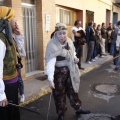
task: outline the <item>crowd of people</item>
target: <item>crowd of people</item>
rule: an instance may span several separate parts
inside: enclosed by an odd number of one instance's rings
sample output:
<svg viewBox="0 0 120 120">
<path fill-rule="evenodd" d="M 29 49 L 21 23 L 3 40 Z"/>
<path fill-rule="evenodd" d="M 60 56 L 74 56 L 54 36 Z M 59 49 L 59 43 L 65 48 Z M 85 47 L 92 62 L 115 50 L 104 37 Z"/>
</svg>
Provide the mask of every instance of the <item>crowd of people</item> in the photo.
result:
<svg viewBox="0 0 120 120">
<path fill-rule="evenodd" d="M 84 69 L 81 65 L 82 52 L 84 43 L 85 44 L 87 44 L 87 49 L 88 49 L 86 61 L 87 64 L 90 64 L 100 58 L 106 57 L 108 53 L 114 57 L 115 56 L 119 54 L 120 54 L 120 43 L 120 20 L 117 25 L 112 28 L 112 24 L 110 22 L 108 27 L 107 29 L 105 23 L 102 23 L 102 25 L 97 25 L 93 22 L 89 22 L 88 25 L 84 31 L 82 27 L 81 26 L 81 22 L 80 20 L 76 20 L 73 27 L 71 29 L 71 34 L 72 40 L 70 40 L 67 36 L 67 28 L 65 24 L 61 23 L 57 23 L 55 27 L 55 31 L 51 34 L 51 39 L 48 43 L 46 50 L 45 60 L 46 62 L 46 72 L 48 76 L 48 78 L 49 84 L 52 90 L 56 108 L 56 111 L 58 115 L 58 120 L 64 120 L 64 115 L 67 109 L 66 104 L 66 95 L 67 95 L 70 101 L 71 106 L 74 108 L 77 115 L 85 114 L 89 114 L 90 112 L 91 111 L 87 110 L 81 108 L 81 103 L 82 103 L 78 96 L 79 85 L 80 81 L 80 76 L 79 71 Z M 114 63 L 116 65 L 115 70 L 119 70 L 120 60 L 119 61 L 119 56 Z"/>
<path fill-rule="evenodd" d="M 86 42 L 87 46 L 87 52 L 86 63 L 89 64 L 90 64 L 100 58 L 102 58 L 108 55 L 109 54 L 113 56 L 113 57 L 117 57 L 119 54 L 119 49 L 120 41 L 119 34 L 120 26 L 120 22 L 119 20 L 116 26 L 115 24 L 112 28 L 112 24 L 110 22 L 109 25 L 106 29 L 106 24 L 104 23 L 96 25 L 96 23 L 90 22 L 89 21 L 88 25 L 84 31 L 82 27 L 81 26 L 81 22 L 80 20 L 76 20 L 74 25 L 71 29 L 71 34 L 72 40 L 74 44 L 76 52 L 76 55 L 79 59 L 78 65 L 79 69 L 85 70 L 81 66 L 81 62 L 83 46 Z M 118 71 L 120 67 L 119 57 L 115 59 L 114 60 L 114 65 L 116 65 L 115 70 Z"/>
</svg>

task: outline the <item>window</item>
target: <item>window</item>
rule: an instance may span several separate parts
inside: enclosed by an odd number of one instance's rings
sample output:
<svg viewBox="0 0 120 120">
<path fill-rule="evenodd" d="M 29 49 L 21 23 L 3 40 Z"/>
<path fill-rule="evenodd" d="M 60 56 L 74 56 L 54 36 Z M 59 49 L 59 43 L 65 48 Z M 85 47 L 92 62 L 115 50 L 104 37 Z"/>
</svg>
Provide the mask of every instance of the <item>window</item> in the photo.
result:
<svg viewBox="0 0 120 120">
<path fill-rule="evenodd" d="M 22 0 L 22 3 L 34 4 L 35 4 L 35 1 L 33 0 Z"/>
<path fill-rule="evenodd" d="M 1 6 L 5 5 L 5 1 L 4 0 L 0 0 L 0 6 Z"/>
<path fill-rule="evenodd" d="M 74 22 L 74 17 L 75 19 L 74 15 L 74 11 L 72 11 L 65 9 L 61 8 L 57 8 L 57 22 L 65 23 L 67 26 L 72 26 Z"/>
</svg>

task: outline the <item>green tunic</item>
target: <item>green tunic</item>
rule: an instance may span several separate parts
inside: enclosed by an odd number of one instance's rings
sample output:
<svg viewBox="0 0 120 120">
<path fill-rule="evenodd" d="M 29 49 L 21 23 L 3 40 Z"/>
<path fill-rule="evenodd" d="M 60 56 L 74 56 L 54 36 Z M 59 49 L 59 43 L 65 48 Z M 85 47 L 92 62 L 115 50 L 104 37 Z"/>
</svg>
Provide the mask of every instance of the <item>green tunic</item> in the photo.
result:
<svg viewBox="0 0 120 120">
<path fill-rule="evenodd" d="M 6 51 L 3 63 L 4 64 L 3 71 L 3 80 L 9 80 L 13 79 L 18 75 L 16 67 L 17 61 L 17 57 L 16 46 L 14 41 L 13 39 L 13 44 L 11 47 L 7 40 L 4 34 L 0 32 L 0 40 L 4 42 L 6 46 Z"/>
</svg>

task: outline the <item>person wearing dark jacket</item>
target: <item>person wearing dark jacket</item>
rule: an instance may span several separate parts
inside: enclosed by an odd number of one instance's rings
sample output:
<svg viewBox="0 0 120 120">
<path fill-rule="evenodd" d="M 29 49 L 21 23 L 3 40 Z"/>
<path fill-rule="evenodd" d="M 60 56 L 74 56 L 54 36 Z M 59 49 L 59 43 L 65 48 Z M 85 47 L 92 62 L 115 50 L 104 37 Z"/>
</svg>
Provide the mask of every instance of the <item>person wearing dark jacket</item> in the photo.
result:
<svg viewBox="0 0 120 120">
<path fill-rule="evenodd" d="M 111 43 L 110 54 L 113 55 L 114 55 L 115 48 L 117 36 L 117 32 L 114 27 L 113 30 L 112 30 L 110 38 L 111 38 Z"/>
<path fill-rule="evenodd" d="M 102 55 L 105 55 L 106 57 L 105 48 L 105 44 L 107 37 L 106 29 L 105 26 L 106 28 L 105 23 L 102 23 L 101 33 L 102 37 L 102 40 L 100 46 L 101 44 Z"/>
<path fill-rule="evenodd" d="M 89 22 L 88 25 L 85 30 L 86 32 L 86 43 L 89 44 L 90 34 L 90 28 L 91 28 L 93 23 L 91 22 Z"/>
<path fill-rule="evenodd" d="M 109 25 L 107 29 L 107 38 L 106 42 L 107 48 L 108 53 L 110 53 L 111 43 L 111 39 L 110 35 L 111 37 L 112 28 L 112 24 L 110 22 Z"/>
<path fill-rule="evenodd" d="M 97 48 L 97 43 L 95 39 L 95 42 L 94 49 L 92 57 L 92 61 L 97 61 L 94 59 L 98 58 L 96 57 L 97 55 L 97 50 L 96 46 Z M 94 23 L 93 26 L 93 28 L 95 32 L 95 37 L 97 33 L 96 27 L 96 23 Z"/>
<path fill-rule="evenodd" d="M 86 63 L 91 64 L 92 57 L 94 50 L 95 40 L 96 42 L 95 32 L 93 28 L 90 28 L 90 35 L 88 47 L 88 51 L 87 56 Z"/>
<path fill-rule="evenodd" d="M 79 69 L 83 70 L 85 69 L 81 67 L 81 62 L 83 49 L 83 45 L 84 45 L 86 41 L 85 38 L 85 32 L 83 30 L 80 30 L 76 32 L 80 35 L 76 36 L 75 36 L 76 50 L 76 55 L 78 59 L 79 57 L 79 60 L 78 65 Z M 78 36 L 79 36 L 79 37 L 78 38 Z"/>
</svg>

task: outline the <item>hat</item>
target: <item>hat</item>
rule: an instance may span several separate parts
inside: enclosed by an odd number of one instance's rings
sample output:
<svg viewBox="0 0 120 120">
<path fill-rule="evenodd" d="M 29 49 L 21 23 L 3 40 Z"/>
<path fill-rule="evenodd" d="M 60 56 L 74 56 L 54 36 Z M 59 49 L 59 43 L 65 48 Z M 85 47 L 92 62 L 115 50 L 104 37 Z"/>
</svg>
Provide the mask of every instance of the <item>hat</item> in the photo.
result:
<svg viewBox="0 0 120 120">
<path fill-rule="evenodd" d="M 14 10 L 12 8 L 3 6 L 0 6 L 0 18 L 7 19 L 9 21 L 11 21 L 12 17 L 13 19 L 14 14 Z"/>
<path fill-rule="evenodd" d="M 57 23 L 55 27 L 55 31 L 66 30 L 67 30 L 67 26 L 63 23 Z"/>
</svg>

